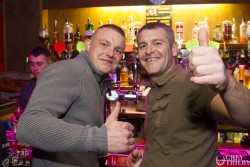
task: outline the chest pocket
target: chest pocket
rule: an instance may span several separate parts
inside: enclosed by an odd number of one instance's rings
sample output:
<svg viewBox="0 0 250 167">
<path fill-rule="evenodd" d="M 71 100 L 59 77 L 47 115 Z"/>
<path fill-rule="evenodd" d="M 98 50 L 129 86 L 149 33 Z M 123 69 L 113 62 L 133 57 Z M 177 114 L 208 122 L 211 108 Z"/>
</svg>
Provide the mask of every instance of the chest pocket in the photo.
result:
<svg viewBox="0 0 250 167">
<path fill-rule="evenodd" d="M 153 121 L 152 123 L 154 127 L 162 127 L 168 124 L 168 114 L 167 110 L 166 110 L 169 103 L 169 99 L 162 99 L 160 100 L 156 100 L 154 104 L 152 106 L 151 121 Z"/>
</svg>

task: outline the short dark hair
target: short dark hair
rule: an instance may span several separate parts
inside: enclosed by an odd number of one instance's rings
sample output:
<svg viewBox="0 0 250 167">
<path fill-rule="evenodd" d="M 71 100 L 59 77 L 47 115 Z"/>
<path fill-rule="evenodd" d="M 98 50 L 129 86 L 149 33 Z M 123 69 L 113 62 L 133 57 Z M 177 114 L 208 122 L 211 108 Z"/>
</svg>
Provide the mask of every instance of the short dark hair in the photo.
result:
<svg viewBox="0 0 250 167">
<path fill-rule="evenodd" d="M 106 28 L 112 29 L 113 30 L 119 33 L 120 34 L 125 38 L 125 34 L 123 30 L 118 26 L 113 24 L 106 24 L 102 26 L 97 29 L 96 32 L 101 29 Z M 95 34 L 94 32 L 93 37 Z"/>
<path fill-rule="evenodd" d="M 45 55 L 45 56 L 48 60 L 50 57 L 50 53 L 48 49 L 46 47 L 38 46 L 39 47 L 34 47 L 36 48 L 32 49 L 28 56 L 32 56 L 36 57 L 42 54 Z"/>
<path fill-rule="evenodd" d="M 140 34 L 143 30 L 147 30 L 161 28 L 166 32 L 167 36 L 167 37 L 169 40 L 170 45 L 171 47 L 174 42 L 175 42 L 175 38 L 174 33 L 171 27 L 166 25 L 166 24 L 159 22 L 150 22 L 152 23 L 148 23 L 141 27 L 142 28 L 138 31 L 137 35 L 137 39 L 138 38 Z"/>
</svg>

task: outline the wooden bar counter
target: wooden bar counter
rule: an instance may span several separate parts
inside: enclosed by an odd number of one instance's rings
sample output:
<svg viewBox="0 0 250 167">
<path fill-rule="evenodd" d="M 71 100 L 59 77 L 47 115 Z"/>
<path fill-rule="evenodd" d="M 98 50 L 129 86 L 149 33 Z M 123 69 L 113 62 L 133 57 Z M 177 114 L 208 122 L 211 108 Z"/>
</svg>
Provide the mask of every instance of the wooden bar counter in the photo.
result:
<svg viewBox="0 0 250 167">
<path fill-rule="evenodd" d="M 217 167 L 250 167 L 250 148 L 247 148 L 243 147 L 239 144 L 233 143 L 218 143 L 218 148 L 217 146 L 218 152 L 218 158 Z M 127 157 L 127 155 L 125 154 L 110 154 L 105 164 L 108 167 L 125 167 L 125 161 Z M 145 143 L 146 142 L 141 139 L 137 139 L 136 149 L 143 149 Z"/>
</svg>

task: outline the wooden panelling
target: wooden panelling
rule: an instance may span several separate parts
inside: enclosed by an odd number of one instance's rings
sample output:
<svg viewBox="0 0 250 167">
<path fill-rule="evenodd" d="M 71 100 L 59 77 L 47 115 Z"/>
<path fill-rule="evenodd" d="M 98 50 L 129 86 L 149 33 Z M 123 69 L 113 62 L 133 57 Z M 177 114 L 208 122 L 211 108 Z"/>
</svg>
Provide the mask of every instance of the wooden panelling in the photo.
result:
<svg viewBox="0 0 250 167">
<path fill-rule="evenodd" d="M 16 71 L 25 72 L 26 66 L 26 57 L 33 48 L 39 45 L 38 37 L 39 27 L 41 24 L 41 17 L 42 5 L 41 0 L 29 1 L 31 0 L 22 0 L 18 1 L 14 0 L 4 0 L 4 36 L 5 64 L 6 68 L 5 71 Z"/>
</svg>

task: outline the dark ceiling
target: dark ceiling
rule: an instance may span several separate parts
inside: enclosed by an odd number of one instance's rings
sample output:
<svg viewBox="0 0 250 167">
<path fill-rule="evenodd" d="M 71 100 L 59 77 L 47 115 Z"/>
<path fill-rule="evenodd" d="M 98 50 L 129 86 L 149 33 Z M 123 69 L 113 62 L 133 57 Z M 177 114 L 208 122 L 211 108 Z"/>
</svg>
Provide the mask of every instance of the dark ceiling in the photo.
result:
<svg viewBox="0 0 250 167">
<path fill-rule="evenodd" d="M 59 9 L 74 8 L 93 7 L 113 6 L 127 6 L 146 5 L 153 5 L 148 1 L 150 0 L 43 0 L 43 9 Z M 250 1 L 248 0 L 167 0 L 164 5 L 181 4 L 197 4 L 216 3 L 249 3 Z"/>
</svg>

